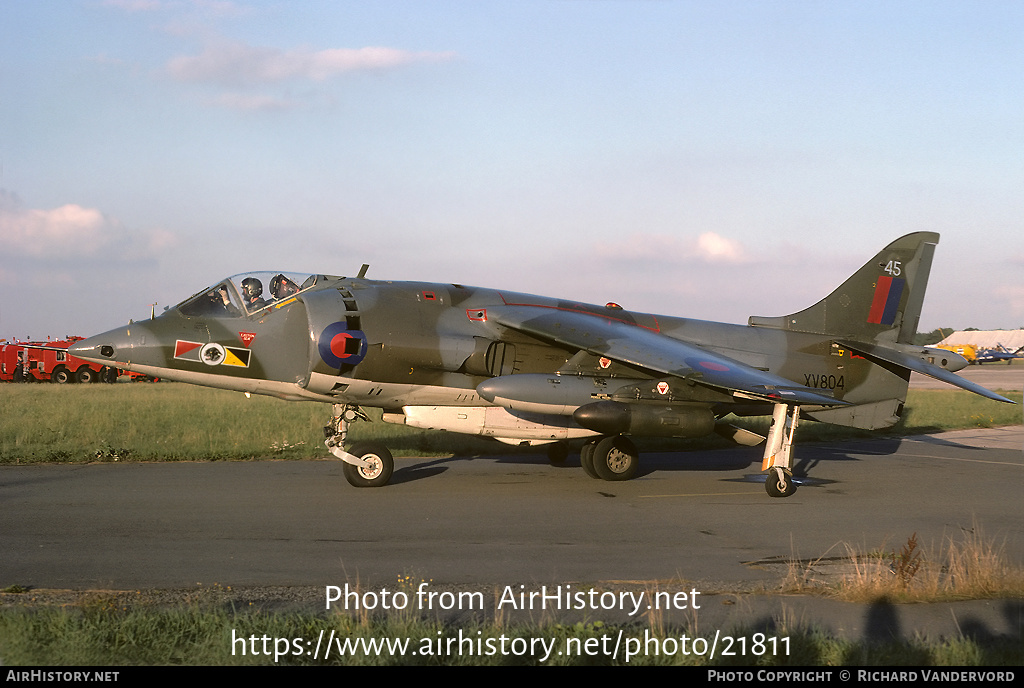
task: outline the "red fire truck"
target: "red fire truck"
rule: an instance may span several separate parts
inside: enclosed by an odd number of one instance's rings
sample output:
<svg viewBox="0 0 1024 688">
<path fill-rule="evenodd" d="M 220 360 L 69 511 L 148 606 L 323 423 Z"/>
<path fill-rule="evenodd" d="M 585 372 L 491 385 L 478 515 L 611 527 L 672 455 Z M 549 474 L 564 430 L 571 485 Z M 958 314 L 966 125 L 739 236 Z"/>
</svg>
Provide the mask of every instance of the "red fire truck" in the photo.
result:
<svg viewBox="0 0 1024 688">
<path fill-rule="evenodd" d="M 68 354 L 67 349 L 70 345 L 84 338 L 68 336 L 63 340 L 24 342 L 12 342 L 0 341 L 0 380 L 17 382 L 50 381 L 60 384 L 72 382 L 91 382 L 95 381 L 116 382 L 119 374 L 117 369 L 99 365 L 82 360 Z"/>
</svg>

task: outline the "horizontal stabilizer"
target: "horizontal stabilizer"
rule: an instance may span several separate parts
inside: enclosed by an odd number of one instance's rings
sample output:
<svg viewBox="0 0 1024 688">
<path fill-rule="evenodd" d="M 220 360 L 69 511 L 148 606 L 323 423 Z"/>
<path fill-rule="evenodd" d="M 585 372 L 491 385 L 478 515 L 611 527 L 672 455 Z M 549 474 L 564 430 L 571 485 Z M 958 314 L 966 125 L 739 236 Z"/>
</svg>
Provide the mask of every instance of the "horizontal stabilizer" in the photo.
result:
<svg viewBox="0 0 1024 688">
<path fill-rule="evenodd" d="M 1009 403 L 1017 403 L 978 384 L 960 377 L 938 366 L 931 364 L 916 356 L 879 345 L 845 340 L 838 343 L 857 353 L 896 365 L 937 379 L 993 400 Z"/>
</svg>

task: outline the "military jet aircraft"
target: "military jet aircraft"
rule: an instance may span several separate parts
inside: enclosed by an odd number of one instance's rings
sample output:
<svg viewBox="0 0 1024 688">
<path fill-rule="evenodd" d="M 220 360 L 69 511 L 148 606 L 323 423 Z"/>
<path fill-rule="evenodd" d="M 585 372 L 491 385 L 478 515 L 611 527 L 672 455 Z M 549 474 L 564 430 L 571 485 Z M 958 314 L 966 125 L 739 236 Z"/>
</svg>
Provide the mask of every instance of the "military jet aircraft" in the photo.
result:
<svg viewBox="0 0 1024 688">
<path fill-rule="evenodd" d="M 974 361 L 980 365 L 986 363 L 996 363 L 1005 361 L 1009 366 L 1015 359 L 1020 357 L 1021 352 L 1024 351 L 1024 347 L 1021 347 L 1014 351 L 1010 351 L 999 342 L 995 348 L 979 350 Z"/>
<path fill-rule="evenodd" d="M 717 432 L 749 446 L 767 439 L 762 466 L 769 495 L 782 498 L 796 491 L 791 471 L 792 444 L 799 417 L 867 429 L 891 427 L 901 416 L 912 370 L 996 400 L 1014 402 L 953 374 L 967 362 L 952 352 L 913 344 L 938 234 L 925 232 L 906 235 L 883 249 L 825 299 L 803 311 L 780 317 L 751 317 L 745 326 L 630 312 L 613 303 L 601 306 L 457 284 L 367 280 L 365 264 L 356 277 L 278 273 L 247 273 L 224 279 L 149 321 L 137 322 L 76 343 L 70 353 L 86 360 L 166 379 L 289 399 L 332 403 L 332 421 L 325 431 L 328 450 L 343 461 L 347 481 L 356 486 L 383 486 L 394 471 L 392 455 L 382 444 L 346 442 L 349 423 L 365 416 L 361 407 L 383 408 L 383 421 L 492 437 L 508 443 L 546 444 L 582 438 L 581 465 L 590 477 L 627 481 L 637 473 L 639 457 L 631 436 L 691 438 Z M 725 423 L 727 414 L 773 416 L 767 438 Z"/>
</svg>

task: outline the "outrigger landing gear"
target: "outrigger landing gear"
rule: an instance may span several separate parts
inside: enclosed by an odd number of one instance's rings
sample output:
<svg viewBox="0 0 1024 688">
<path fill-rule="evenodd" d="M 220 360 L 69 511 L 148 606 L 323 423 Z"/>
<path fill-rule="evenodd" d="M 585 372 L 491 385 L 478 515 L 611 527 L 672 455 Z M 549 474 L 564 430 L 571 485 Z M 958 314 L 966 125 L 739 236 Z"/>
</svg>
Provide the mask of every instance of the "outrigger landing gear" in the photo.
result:
<svg viewBox="0 0 1024 688">
<path fill-rule="evenodd" d="M 766 473 L 765 489 L 770 497 L 788 497 L 796 491 L 796 486 L 793 480 L 791 468 L 792 446 L 793 438 L 799 419 L 799 406 L 777 403 L 774 407 L 772 424 L 768 434 L 762 468 Z"/>
<path fill-rule="evenodd" d="M 387 484 L 393 472 L 394 466 L 393 458 L 389 450 L 381 444 L 373 442 L 360 442 L 352 446 L 350 451 L 345 451 L 342 447 L 347 437 L 349 423 L 358 420 L 370 420 L 357 405 L 343 404 L 334 404 L 330 425 L 324 427 L 325 444 L 331 453 L 344 462 L 343 472 L 348 482 L 355 487 L 379 487 Z"/>
</svg>

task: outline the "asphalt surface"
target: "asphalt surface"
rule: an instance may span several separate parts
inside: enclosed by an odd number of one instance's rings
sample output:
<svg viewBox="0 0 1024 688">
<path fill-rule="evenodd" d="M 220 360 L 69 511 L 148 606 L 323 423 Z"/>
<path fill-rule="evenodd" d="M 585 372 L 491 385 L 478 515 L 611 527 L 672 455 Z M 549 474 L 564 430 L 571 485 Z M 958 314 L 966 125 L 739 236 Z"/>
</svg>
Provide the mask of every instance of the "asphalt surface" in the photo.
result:
<svg viewBox="0 0 1024 688">
<path fill-rule="evenodd" d="M 20 466 L 0 466 L 0 583 L 50 587 L 169 587 L 213 582 L 260 585 L 319 585 L 355 580 L 387 584 L 406 572 L 454 584 L 673 579 L 732 582 L 768 580 L 775 574 L 753 563 L 778 558 L 810 559 L 842 553 L 847 546 L 867 549 L 902 545 L 914 532 L 926 544 L 979 526 L 1016 561 L 1024 561 L 1024 429 L 1019 426 L 916 437 L 799 446 L 794 455 L 801 486 L 790 499 L 770 499 L 764 491 L 759 448 L 644 455 L 639 478 L 621 484 L 589 479 L 572 456 L 563 468 L 551 466 L 543 455 L 398 460 L 392 483 L 383 489 L 356 489 L 346 484 L 338 461 L 208 462 Z"/>
</svg>

